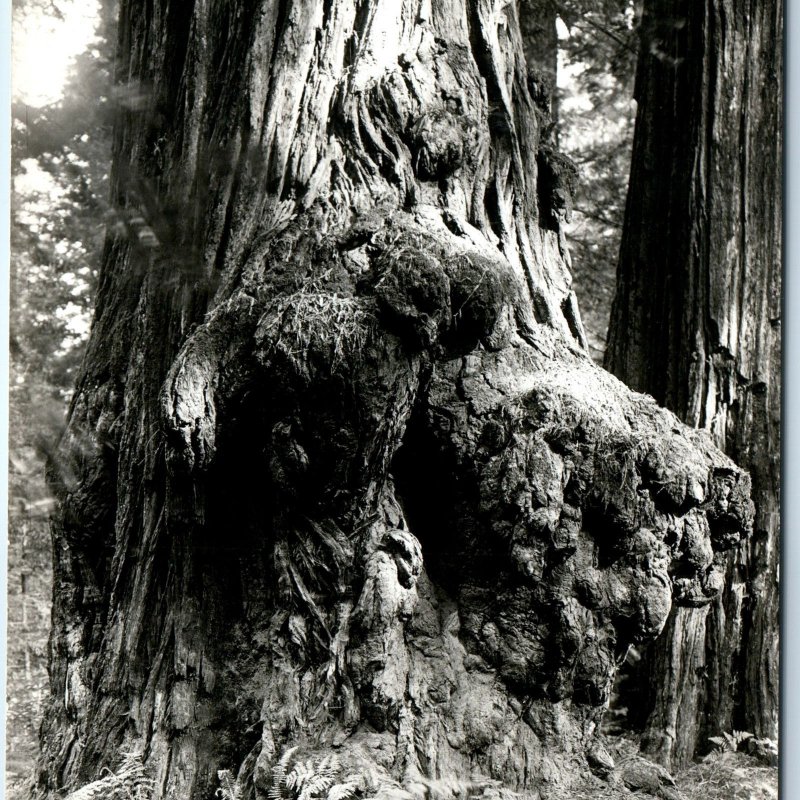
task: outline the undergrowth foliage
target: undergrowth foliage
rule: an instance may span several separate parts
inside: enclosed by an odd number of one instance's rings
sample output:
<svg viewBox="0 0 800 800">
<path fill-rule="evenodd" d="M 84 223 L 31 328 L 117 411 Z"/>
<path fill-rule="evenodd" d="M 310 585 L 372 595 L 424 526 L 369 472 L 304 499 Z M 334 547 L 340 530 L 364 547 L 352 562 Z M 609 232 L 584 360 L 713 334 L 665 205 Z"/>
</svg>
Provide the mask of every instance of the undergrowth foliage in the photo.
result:
<svg viewBox="0 0 800 800">
<path fill-rule="evenodd" d="M 242 793 L 236 779 L 230 770 L 219 770 L 217 774 L 220 785 L 215 794 L 223 800 L 240 800 Z"/>
<path fill-rule="evenodd" d="M 722 736 L 709 737 L 709 741 L 715 745 L 718 752 L 736 752 L 739 748 L 740 744 L 748 739 L 753 737 L 752 733 L 734 730 L 731 733 L 723 732 Z"/>
<path fill-rule="evenodd" d="M 351 800 L 364 795 L 364 781 L 367 786 L 366 796 L 387 800 L 519 800 L 520 795 L 495 780 L 431 779 L 420 777 L 403 786 L 393 781 L 387 782 L 367 773 L 346 775 L 336 754 L 294 759 L 299 747 L 290 747 L 271 769 L 271 783 L 267 795 L 270 800 Z M 676 776 L 680 796 L 687 798 L 699 796 L 701 790 L 709 800 L 777 800 L 777 769 L 760 765 L 757 760 L 741 752 L 741 746 L 756 738 L 748 732 L 733 731 L 709 740 L 719 747 L 701 763 Z M 64 800 L 152 800 L 155 787 L 138 752 L 124 752 L 117 770 L 105 769 L 100 779 L 73 792 Z M 569 795 L 557 792 L 546 795 L 554 800 L 598 800 L 622 800 L 631 793 L 617 782 L 592 779 L 591 785 L 573 787 Z M 216 796 L 221 800 L 245 800 L 244 780 L 240 782 L 231 770 L 219 770 Z M 638 752 L 638 744 L 615 738 L 628 753 Z M 11 794 L 20 800 L 23 795 Z"/>
<path fill-rule="evenodd" d="M 96 781 L 84 786 L 67 796 L 66 800 L 150 800 L 154 790 L 154 782 L 148 775 L 140 754 L 135 752 L 124 752 L 119 766 L 115 772 L 105 767 L 102 777 Z"/>
<path fill-rule="evenodd" d="M 298 747 L 288 748 L 272 769 L 272 779 L 268 794 L 269 800 L 349 800 L 355 796 L 357 785 L 352 775 L 346 780 L 341 780 L 342 767 L 336 755 L 296 761 L 290 770 L 292 759 Z M 222 770 L 217 773 L 221 785 L 216 794 L 223 800 L 241 800 L 243 793 L 242 787 L 229 770 Z"/>
<path fill-rule="evenodd" d="M 709 737 L 709 742 L 715 746 L 706 758 L 707 761 L 713 761 L 726 753 L 744 753 L 755 758 L 760 763 L 771 766 L 777 766 L 779 753 L 777 741 L 769 738 L 759 738 L 748 732 L 735 730 L 729 733 L 723 731 L 722 736 Z"/>
</svg>

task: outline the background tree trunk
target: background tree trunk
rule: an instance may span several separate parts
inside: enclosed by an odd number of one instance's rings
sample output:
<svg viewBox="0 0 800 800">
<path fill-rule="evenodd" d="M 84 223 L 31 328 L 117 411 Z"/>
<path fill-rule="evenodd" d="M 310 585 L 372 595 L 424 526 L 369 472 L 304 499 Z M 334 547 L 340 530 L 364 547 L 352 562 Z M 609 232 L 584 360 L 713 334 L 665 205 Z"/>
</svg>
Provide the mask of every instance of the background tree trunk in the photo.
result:
<svg viewBox="0 0 800 800">
<path fill-rule="evenodd" d="M 664 635 L 650 648 L 643 683 L 652 688 L 644 747 L 668 765 L 684 765 L 711 735 L 734 728 L 776 738 L 778 719 L 778 596 L 781 357 L 781 260 L 782 4 L 778 2 L 677 2 L 654 0 L 645 4 L 636 94 L 638 105 L 633 162 L 615 299 L 605 365 L 635 390 L 648 392 L 691 425 L 707 429 L 721 448 L 752 473 L 756 506 L 755 536 L 729 557 L 727 590 L 707 609 L 675 608 Z"/>
<path fill-rule="evenodd" d="M 617 662 L 630 644 L 658 634 L 673 603 L 707 603 L 721 586 L 720 555 L 750 526 L 749 480 L 706 439 L 590 363 L 569 279 L 562 223 L 569 198 L 565 165 L 551 147 L 539 148 L 540 118 L 530 95 L 516 5 L 477 0 L 313 0 L 177 4 L 129 0 L 121 5 L 117 98 L 124 109 L 115 136 L 112 188 L 124 224 L 108 238 L 91 339 L 51 479 L 59 489 L 62 508 L 53 523 L 55 561 L 50 705 L 44 725 L 40 795 L 94 780 L 123 747 L 141 751 L 160 798 L 212 798 L 219 768 L 237 769 L 245 798 L 266 798 L 276 758 L 292 743 L 309 756 L 334 748 L 370 794 L 421 776 L 500 781 L 514 790 L 570 782 L 583 771 Z"/>
</svg>

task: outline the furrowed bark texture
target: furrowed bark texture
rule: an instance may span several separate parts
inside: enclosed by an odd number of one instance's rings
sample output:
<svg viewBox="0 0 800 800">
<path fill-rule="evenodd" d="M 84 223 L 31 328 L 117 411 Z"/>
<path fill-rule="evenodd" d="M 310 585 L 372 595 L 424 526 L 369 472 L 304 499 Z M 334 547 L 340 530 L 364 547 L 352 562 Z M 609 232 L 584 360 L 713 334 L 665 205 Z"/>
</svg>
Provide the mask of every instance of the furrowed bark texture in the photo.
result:
<svg viewBox="0 0 800 800">
<path fill-rule="evenodd" d="M 778 603 L 781 332 L 781 258 L 782 4 L 778 2 L 671 2 L 656 0 L 645 4 L 642 53 L 637 81 L 638 108 L 631 180 L 605 366 L 635 390 L 648 392 L 688 423 L 708 430 L 719 446 L 752 474 L 756 507 L 755 535 L 730 556 L 728 589 L 706 610 L 676 609 L 648 657 L 650 672 L 642 678 L 653 690 L 644 748 L 668 765 L 685 764 L 711 735 L 735 728 L 774 738 L 778 732 Z"/>
<path fill-rule="evenodd" d="M 548 123 L 555 127 L 558 123 L 558 93 L 557 89 L 559 44 L 556 25 L 557 15 L 557 7 L 553 0 L 520 0 L 519 6 L 520 24 L 524 52 L 530 75 L 529 85 L 534 100 L 548 107 L 549 115 Z M 552 136 L 558 136 L 555 130 Z"/>
<path fill-rule="evenodd" d="M 93 781 L 121 748 L 142 753 L 158 798 L 211 799 L 220 769 L 237 770 L 245 798 L 266 798 L 276 761 L 290 744 L 307 757 L 334 749 L 369 797 L 422 777 L 500 782 L 519 791 L 571 782 L 585 770 L 595 731 L 618 661 L 631 643 L 655 637 L 674 603 L 708 603 L 721 586 L 721 557 L 750 526 L 749 478 L 699 434 L 590 363 L 570 282 L 562 229 L 564 190 L 552 146 L 540 152 L 540 115 L 530 95 L 516 5 L 475 0 L 175 3 L 127 1 L 120 12 L 119 102 L 126 108 L 115 138 L 113 184 L 124 225 L 108 241 L 92 335 L 61 449 L 61 512 L 53 522 L 55 573 L 50 706 L 44 726 L 39 795 Z"/>
</svg>

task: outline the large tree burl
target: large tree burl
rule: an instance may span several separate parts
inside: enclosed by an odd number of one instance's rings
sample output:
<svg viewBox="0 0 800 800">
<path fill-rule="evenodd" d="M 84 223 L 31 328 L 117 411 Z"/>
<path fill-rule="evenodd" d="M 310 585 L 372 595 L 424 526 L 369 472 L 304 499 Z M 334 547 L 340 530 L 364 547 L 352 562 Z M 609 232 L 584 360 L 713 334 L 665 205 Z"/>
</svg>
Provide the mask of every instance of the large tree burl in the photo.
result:
<svg viewBox="0 0 800 800">
<path fill-rule="evenodd" d="M 720 551 L 732 546 L 751 525 L 749 478 L 713 447 L 705 434 L 689 429 L 647 397 L 632 393 L 549 327 L 524 316 L 513 271 L 462 224 L 456 236 L 442 217 L 428 212 L 358 227 L 362 234 L 308 242 L 301 230 L 287 232 L 279 243 L 282 260 L 291 252 L 316 270 L 295 292 L 244 291 L 188 340 L 167 384 L 163 405 L 175 433 L 172 470 L 198 476 L 214 468 L 214 453 L 235 451 L 261 434 L 218 424 L 220 413 L 263 420 L 264 496 L 271 497 L 278 605 L 272 616 L 267 675 L 285 672 L 296 679 L 267 682 L 263 714 L 264 732 L 250 759 L 255 797 L 268 791 L 270 768 L 284 743 L 299 740 L 323 745 L 329 735 L 354 763 L 363 763 L 364 747 L 383 768 L 388 779 L 465 772 L 526 788 L 526 762 L 540 780 L 552 768 L 563 782 L 565 757 L 585 762 L 618 665 L 631 644 L 650 641 L 660 633 L 673 603 L 706 604 L 722 586 Z M 298 540 L 329 555 L 326 568 L 303 562 Z M 226 441 L 215 441 L 214 430 L 226 430 Z"/>
</svg>

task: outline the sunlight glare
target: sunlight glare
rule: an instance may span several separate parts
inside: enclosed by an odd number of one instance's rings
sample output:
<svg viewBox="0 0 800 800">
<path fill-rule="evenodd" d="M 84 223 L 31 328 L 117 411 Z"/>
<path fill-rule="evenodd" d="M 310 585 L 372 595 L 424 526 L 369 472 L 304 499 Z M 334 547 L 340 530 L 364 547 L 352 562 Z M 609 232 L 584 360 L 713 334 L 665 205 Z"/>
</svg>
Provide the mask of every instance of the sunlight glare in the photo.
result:
<svg viewBox="0 0 800 800">
<path fill-rule="evenodd" d="M 13 26 L 12 57 L 12 94 L 14 100 L 35 107 L 42 107 L 56 103 L 61 99 L 70 67 L 75 56 L 83 52 L 94 37 L 100 10 L 98 0 L 63 0 L 58 7 L 64 19 L 57 19 L 35 5 L 21 8 L 15 15 Z"/>
</svg>

